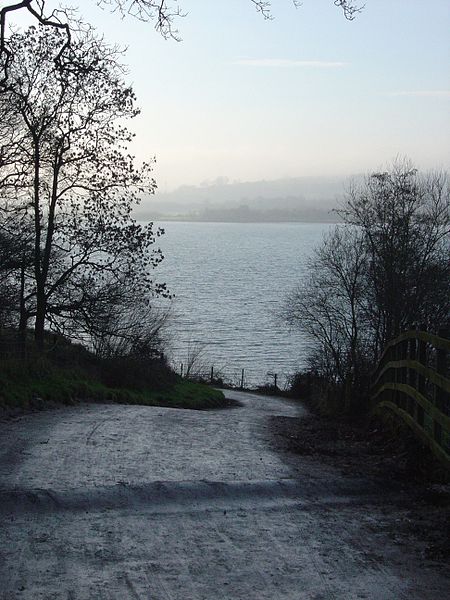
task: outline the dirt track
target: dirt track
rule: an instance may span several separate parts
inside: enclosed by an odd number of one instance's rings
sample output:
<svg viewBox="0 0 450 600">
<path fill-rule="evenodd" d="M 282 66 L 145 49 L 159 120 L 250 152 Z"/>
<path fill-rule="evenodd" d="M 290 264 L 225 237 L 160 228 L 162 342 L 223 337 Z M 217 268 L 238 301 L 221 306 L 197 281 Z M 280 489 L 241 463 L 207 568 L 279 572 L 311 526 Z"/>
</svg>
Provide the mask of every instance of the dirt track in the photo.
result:
<svg viewBox="0 0 450 600">
<path fill-rule="evenodd" d="M 348 477 L 314 457 L 294 456 L 275 450 L 269 424 L 274 417 L 295 418 L 304 410 L 288 401 L 233 392 L 230 396 L 241 401 L 242 407 L 208 412 L 112 405 L 86 405 L 29 415 L 0 424 L 0 599 L 135 600 L 279 600 L 354 600 L 443 600 L 450 591 L 450 574 L 444 565 L 427 560 L 419 541 L 397 534 L 396 525 L 406 518 L 398 491 L 386 492 L 362 477 Z"/>
</svg>

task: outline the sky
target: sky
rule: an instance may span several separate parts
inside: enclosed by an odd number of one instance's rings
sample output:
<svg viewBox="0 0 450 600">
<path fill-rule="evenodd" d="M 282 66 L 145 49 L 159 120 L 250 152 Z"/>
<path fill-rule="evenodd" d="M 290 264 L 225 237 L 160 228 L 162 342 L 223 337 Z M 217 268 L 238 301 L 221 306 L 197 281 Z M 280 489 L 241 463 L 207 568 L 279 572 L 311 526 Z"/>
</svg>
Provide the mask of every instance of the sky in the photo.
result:
<svg viewBox="0 0 450 600">
<path fill-rule="evenodd" d="M 188 15 L 177 23 L 183 41 L 165 40 L 149 25 L 99 9 L 94 0 L 79 2 L 81 15 L 105 35 L 106 40 L 129 47 L 124 60 L 128 66 L 128 80 L 133 83 L 142 112 L 132 126 L 137 135 L 132 149 L 139 160 L 156 156 L 155 176 L 162 193 L 184 185 L 201 185 L 223 176 L 232 181 L 250 181 L 309 176 L 346 176 L 382 168 L 398 156 L 407 156 L 421 169 L 446 168 L 450 157 L 450 0 L 367 0 L 363 12 L 352 22 L 347 21 L 332 0 L 307 0 L 296 10 L 290 0 L 273 0 L 273 20 L 266 21 L 256 12 L 250 0 L 179 0 Z"/>
</svg>

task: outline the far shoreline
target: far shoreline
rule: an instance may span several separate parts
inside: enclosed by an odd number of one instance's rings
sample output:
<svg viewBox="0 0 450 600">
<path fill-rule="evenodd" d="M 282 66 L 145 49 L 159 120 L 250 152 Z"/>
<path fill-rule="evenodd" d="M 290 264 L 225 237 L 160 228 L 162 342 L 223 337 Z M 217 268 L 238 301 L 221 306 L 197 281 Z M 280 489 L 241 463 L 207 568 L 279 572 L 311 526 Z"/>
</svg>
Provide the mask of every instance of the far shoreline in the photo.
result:
<svg viewBox="0 0 450 600">
<path fill-rule="evenodd" d="M 154 217 L 138 215 L 137 220 L 141 222 L 166 222 L 189 223 L 229 224 L 265 224 L 269 225 L 278 224 L 308 224 L 312 225 L 323 224 L 336 225 L 342 223 L 342 221 L 336 219 L 324 220 L 286 220 L 253 220 L 219 219 L 212 220 L 199 218 L 190 218 L 184 215 L 176 216 L 159 215 Z"/>
</svg>

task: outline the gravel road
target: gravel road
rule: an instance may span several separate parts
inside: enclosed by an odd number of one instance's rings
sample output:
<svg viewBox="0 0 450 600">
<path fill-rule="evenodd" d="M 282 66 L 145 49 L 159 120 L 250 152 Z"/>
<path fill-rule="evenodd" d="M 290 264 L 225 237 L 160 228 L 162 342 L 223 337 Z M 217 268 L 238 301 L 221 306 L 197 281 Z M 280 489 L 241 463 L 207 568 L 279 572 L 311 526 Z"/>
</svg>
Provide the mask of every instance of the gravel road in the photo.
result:
<svg viewBox="0 0 450 600">
<path fill-rule="evenodd" d="M 395 491 L 384 492 L 368 480 L 347 476 L 311 457 L 289 456 L 274 444 L 269 424 L 274 417 L 297 418 L 305 412 L 301 406 L 279 398 L 232 392 L 228 394 L 242 405 L 224 410 L 196 411 L 148 407 L 88 404 L 32 414 L 0 423 L 0 598 L 6 600 L 62 599 L 67 600 L 355 600 L 442 600 L 450 595 L 450 575 L 447 568 L 424 557 L 420 543 L 396 535 L 395 523 L 405 517 Z"/>
</svg>

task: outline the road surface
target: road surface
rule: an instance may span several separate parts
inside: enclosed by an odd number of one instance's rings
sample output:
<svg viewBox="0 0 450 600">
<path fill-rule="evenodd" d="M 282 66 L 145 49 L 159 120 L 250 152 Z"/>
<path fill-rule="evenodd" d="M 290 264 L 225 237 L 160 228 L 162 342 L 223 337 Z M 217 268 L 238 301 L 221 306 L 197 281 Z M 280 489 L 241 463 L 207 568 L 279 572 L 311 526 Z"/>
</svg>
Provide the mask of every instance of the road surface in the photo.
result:
<svg viewBox="0 0 450 600">
<path fill-rule="evenodd" d="M 405 517 L 392 492 L 384 494 L 370 482 L 345 476 L 310 457 L 287 456 L 275 448 L 269 425 L 274 417 L 295 418 L 305 410 L 299 405 L 282 399 L 232 392 L 230 396 L 242 402 L 240 407 L 205 412 L 152 407 L 88 404 L 27 415 L 0 424 L 0 599 L 98 600 L 359 600 L 440 600 L 449 596 L 450 578 L 444 567 L 425 558 L 419 546 L 395 535 L 395 522 Z"/>
</svg>

